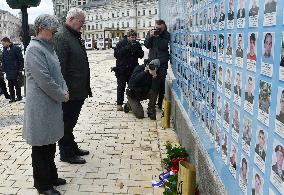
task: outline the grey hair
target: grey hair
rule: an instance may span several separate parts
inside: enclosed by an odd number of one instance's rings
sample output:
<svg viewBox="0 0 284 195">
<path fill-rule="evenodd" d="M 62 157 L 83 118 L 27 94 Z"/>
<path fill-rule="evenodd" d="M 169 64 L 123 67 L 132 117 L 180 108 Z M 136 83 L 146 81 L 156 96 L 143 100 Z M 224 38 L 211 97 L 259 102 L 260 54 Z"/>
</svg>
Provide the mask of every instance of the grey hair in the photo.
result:
<svg viewBox="0 0 284 195">
<path fill-rule="evenodd" d="M 80 16 L 80 15 L 84 15 L 85 18 L 86 16 L 86 12 L 80 8 L 74 7 L 70 9 L 67 14 L 66 19 L 68 19 L 72 17 L 75 17 L 73 18 Z"/>
<path fill-rule="evenodd" d="M 39 16 L 35 19 L 34 26 L 34 28 L 37 35 L 39 33 L 39 29 L 42 28 L 44 29 L 57 28 L 59 27 L 59 23 L 57 19 L 53 16 L 48 14 L 43 14 Z"/>
</svg>

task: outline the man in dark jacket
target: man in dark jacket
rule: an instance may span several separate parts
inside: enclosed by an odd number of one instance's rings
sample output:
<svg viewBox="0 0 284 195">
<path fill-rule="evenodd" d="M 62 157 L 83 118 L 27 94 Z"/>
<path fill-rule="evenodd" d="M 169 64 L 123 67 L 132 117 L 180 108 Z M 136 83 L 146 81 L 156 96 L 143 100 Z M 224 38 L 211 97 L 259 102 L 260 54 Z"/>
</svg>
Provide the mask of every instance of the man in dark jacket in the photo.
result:
<svg viewBox="0 0 284 195">
<path fill-rule="evenodd" d="M 6 84 L 4 80 L 3 68 L 2 61 L 2 52 L 0 49 L 0 86 L 1 90 L 0 95 L 2 92 L 2 95 L 3 93 L 6 99 L 10 99 L 10 96 L 8 92 L 7 91 Z"/>
<path fill-rule="evenodd" d="M 144 66 L 136 66 L 130 78 L 128 88 L 126 91 L 128 101 L 127 102 L 124 107 L 124 112 L 128 113 L 130 109 L 131 110 L 135 116 L 135 117 L 140 119 L 145 117 L 144 116 L 144 112 L 143 107 L 140 102 L 140 101 L 148 99 L 150 100 L 155 93 L 154 92 L 151 88 L 152 86 L 152 82 L 155 82 L 155 79 L 157 75 L 156 72 L 158 66 L 159 68 L 160 63 L 158 59 L 154 59 L 156 60 L 152 60 L 149 64 L 145 64 Z M 149 110 L 150 102 L 149 101 L 148 108 L 148 112 Z M 152 119 L 151 117 L 150 115 L 150 119 Z"/>
<path fill-rule="evenodd" d="M 114 50 L 114 56 L 117 60 L 116 61 L 116 66 L 117 88 L 117 110 L 122 112 L 123 108 L 122 107 L 124 99 L 124 94 L 125 88 L 135 67 L 138 65 L 138 58 L 143 58 L 144 54 L 144 52 L 139 42 L 136 41 L 137 34 L 134 30 L 130 29 L 127 33 L 127 37 L 120 41 L 116 46 Z"/>
<path fill-rule="evenodd" d="M 21 88 L 18 83 L 17 80 L 20 74 L 20 73 L 23 69 L 23 65 L 24 61 L 21 49 L 20 47 L 16 46 L 12 43 L 8 37 L 4 37 L 1 41 L 3 46 L 3 50 L 2 59 L 3 70 L 6 74 L 6 78 L 8 81 L 9 90 L 10 94 L 10 99 L 9 103 L 22 100 L 21 92 Z M 15 100 L 15 88 L 17 97 Z"/>
<path fill-rule="evenodd" d="M 59 141 L 60 157 L 61 161 L 73 164 L 83 164 L 87 161 L 79 156 L 89 155 L 89 151 L 80 149 L 75 141 L 73 130 L 76 124 L 83 104 L 85 99 L 92 96 L 90 85 L 90 72 L 87 54 L 81 38 L 81 33 L 80 31 L 85 22 L 85 12 L 79 8 L 71 8 L 67 14 L 66 22 L 56 35 L 54 42 L 56 52 L 59 58 L 62 73 L 68 87 L 69 93 L 69 101 L 62 103 L 64 127 L 64 137 Z"/>
<path fill-rule="evenodd" d="M 160 66 L 157 71 L 157 78 L 156 76 L 155 81 L 154 83 L 153 81 L 152 90 L 157 93 L 150 100 L 149 105 L 150 103 L 148 115 L 151 116 L 151 115 L 155 116 L 156 114 L 155 110 L 155 106 L 157 98 L 157 94 L 159 93 L 158 106 L 160 109 L 162 106 L 162 102 L 164 97 L 165 89 L 165 80 L 167 73 L 168 64 L 169 56 L 168 45 L 170 41 L 170 34 L 167 30 L 167 27 L 164 20 L 157 20 L 155 26 L 155 30 L 150 30 L 147 35 L 145 39 L 145 44 L 144 42 L 145 47 L 149 49 L 149 54 L 148 58 L 150 61 L 155 59 L 159 59 L 160 61 Z M 156 117 L 152 117 L 150 118 L 154 118 Z"/>
</svg>

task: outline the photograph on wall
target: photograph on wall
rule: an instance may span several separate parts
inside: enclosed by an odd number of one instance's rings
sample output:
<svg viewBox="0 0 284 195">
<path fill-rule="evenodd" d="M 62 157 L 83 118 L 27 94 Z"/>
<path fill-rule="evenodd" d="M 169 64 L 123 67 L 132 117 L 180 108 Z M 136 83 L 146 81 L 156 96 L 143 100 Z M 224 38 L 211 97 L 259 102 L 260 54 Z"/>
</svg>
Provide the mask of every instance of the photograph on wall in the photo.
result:
<svg viewBox="0 0 284 195">
<path fill-rule="evenodd" d="M 211 75 L 212 79 L 212 84 L 214 85 L 216 81 L 216 63 L 214 62 L 212 62 L 212 77 Z"/>
<path fill-rule="evenodd" d="M 284 190 L 284 168 L 283 164 L 284 156 L 284 151 L 283 144 L 279 144 L 281 143 L 277 140 L 274 140 L 273 145 L 272 163 L 271 168 L 270 180 L 272 184 L 276 187 L 279 192 L 283 192 Z"/>
<path fill-rule="evenodd" d="M 217 74 L 218 79 L 217 86 L 217 90 L 222 93 L 223 83 L 223 69 L 222 65 L 219 64 L 218 71 L 218 76 Z"/>
<path fill-rule="evenodd" d="M 227 41 L 226 56 L 226 61 L 228 64 L 232 64 L 232 56 L 233 52 L 232 43 L 233 45 L 232 40 L 232 34 L 228 33 L 230 34 L 227 34 Z"/>
<path fill-rule="evenodd" d="M 246 116 L 245 115 L 243 123 L 243 127 L 242 144 L 242 148 L 249 157 L 250 155 L 250 148 L 252 132 L 252 120 L 250 119 Z"/>
<path fill-rule="evenodd" d="M 256 140 L 255 151 L 254 162 L 264 174 L 265 171 L 265 163 L 266 157 L 267 145 L 267 141 L 268 135 L 264 130 L 263 128 L 259 127 L 258 126 L 258 131 L 256 131 Z"/>
<path fill-rule="evenodd" d="M 234 27 L 234 0 L 229 0 L 228 3 L 228 7 L 227 22 L 227 29 L 233 29 Z"/>
<path fill-rule="evenodd" d="M 222 34 L 219 34 L 219 49 L 218 54 L 219 52 L 218 56 L 218 60 L 221 62 L 224 62 L 224 34 L 220 33 Z"/>
<path fill-rule="evenodd" d="M 230 114 L 230 105 L 228 101 L 226 99 L 224 102 L 224 115 L 223 126 L 226 131 L 229 132 L 229 128 Z"/>
<path fill-rule="evenodd" d="M 207 9 L 204 9 L 203 12 L 203 30 L 206 31 L 207 31 L 207 23 L 208 19 L 207 16 L 208 18 L 207 13 Z"/>
<path fill-rule="evenodd" d="M 241 67 L 243 67 L 243 57 L 244 53 L 243 48 L 244 50 L 243 41 L 243 34 L 241 33 L 240 33 L 236 34 L 236 36 L 237 48 L 235 53 L 236 55 L 236 66 Z"/>
<path fill-rule="evenodd" d="M 214 116 L 211 115 L 210 125 L 209 129 L 210 133 L 210 139 L 211 143 L 214 143 L 214 134 L 216 126 L 215 125 L 215 120 Z"/>
<path fill-rule="evenodd" d="M 257 48 L 257 33 L 255 32 L 253 32 L 248 34 L 248 42 L 249 46 L 247 56 L 247 68 L 249 71 L 256 72 L 256 64 L 257 52 L 256 54 Z"/>
<path fill-rule="evenodd" d="M 215 90 L 216 89 L 212 88 L 211 95 L 211 112 L 214 113 L 215 113 Z"/>
<path fill-rule="evenodd" d="M 212 29 L 212 21 L 213 23 L 212 18 L 212 7 L 211 6 L 212 5 L 208 6 L 208 14 L 207 27 L 208 31 L 211 31 Z"/>
<path fill-rule="evenodd" d="M 227 160 L 228 150 L 227 152 L 228 148 L 228 137 L 226 132 L 224 130 L 222 138 L 222 159 L 226 166 L 228 164 Z"/>
<path fill-rule="evenodd" d="M 236 72 L 235 76 L 234 85 L 234 101 L 237 105 L 241 106 L 241 101 L 242 85 L 242 81 L 241 83 L 242 77 L 242 73 L 240 72 Z"/>
<path fill-rule="evenodd" d="M 225 4 L 223 0 L 221 1 L 220 2 L 220 7 L 219 22 L 219 30 L 223 30 L 225 27 L 225 17 L 226 19 L 225 10 Z"/>
<path fill-rule="evenodd" d="M 249 27 L 258 27 L 259 10 L 259 0 L 250 0 L 249 11 Z"/>
<path fill-rule="evenodd" d="M 259 98 L 258 105 L 258 117 L 257 117 L 259 121 L 260 121 L 267 126 L 269 126 L 269 117 L 271 101 L 272 86 L 271 83 L 265 82 L 267 81 L 260 80 Z"/>
<path fill-rule="evenodd" d="M 220 138 L 220 130 L 221 130 L 219 126 L 217 124 L 216 126 L 215 141 L 215 147 L 217 152 L 220 152 L 221 143 Z"/>
<path fill-rule="evenodd" d="M 276 25 L 276 16 L 277 4 L 277 0 L 265 0 L 264 13 L 264 21 L 263 19 L 264 24 L 262 25 L 266 26 L 269 26 Z"/>
<path fill-rule="evenodd" d="M 245 24 L 245 17 L 246 11 L 244 7 L 244 0 L 238 0 L 238 4 L 237 9 L 238 7 L 237 16 L 237 28 L 244 28 Z"/>
<path fill-rule="evenodd" d="M 205 132 L 208 133 L 206 134 L 210 136 L 209 127 L 209 114 L 208 110 L 206 110 L 205 119 Z"/>
<path fill-rule="evenodd" d="M 284 32 L 282 32 L 281 41 L 281 54 L 279 70 L 279 80 L 280 80 L 284 81 Z"/>
<path fill-rule="evenodd" d="M 246 80 L 245 99 L 244 106 L 244 110 L 251 114 L 253 114 L 254 97 L 254 94 L 255 78 L 249 75 L 248 75 Z"/>
<path fill-rule="evenodd" d="M 217 30 L 219 19 L 218 15 L 219 17 L 218 12 L 218 7 L 217 6 L 219 5 L 215 4 L 214 4 L 213 8 L 214 6 L 213 10 L 214 8 L 213 13 L 213 30 Z"/>
<path fill-rule="evenodd" d="M 217 108 L 216 119 L 219 124 L 221 124 L 221 118 L 222 106 L 222 102 L 220 94 L 218 94 L 217 99 Z"/>
<path fill-rule="evenodd" d="M 263 195 L 263 187 L 264 181 L 260 174 L 255 170 L 257 169 L 254 169 L 253 172 L 252 185 L 252 189 L 251 194 L 254 195 Z"/>
<path fill-rule="evenodd" d="M 201 32 L 203 28 L 203 12 L 201 9 L 199 12 L 199 26 Z"/>
<path fill-rule="evenodd" d="M 207 57 L 210 57 L 212 47 L 211 36 L 208 32 L 207 39 Z"/>
<path fill-rule="evenodd" d="M 226 68 L 225 77 L 225 96 L 230 99 L 231 97 L 231 82 L 232 74 L 231 70 L 232 69 Z"/>
<path fill-rule="evenodd" d="M 264 33 L 263 34 L 263 42 L 262 49 L 263 47 L 262 55 L 261 72 L 261 74 L 267 76 L 272 77 L 273 71 L 274 57 L 274 53 L 275 33 L 271 32 L 266 32 Z"/>
<path fill-rule="evenodd" d="M 230 161 L 229 170 L 231 174 L 232 174 L 235 179 L 236 179 L 236 171 L 237 165 L 236 167 L 237 163 L 237 144 L 236 144 L 232 142 L 230 156 Z"/>
<path fill-rule="evenodd" d="M 284 138 L 284 88 L 280 87 L 278 87 L 277 100 L 276 114 L 275 127 L 275 132 L 283 138 Z"/>
<path fill-rule="evenodd" d="M 232 127 L 232 138 L 237 142 L 238 142 L 240 130 L 240 114 L 238 109 L 237 108 L 236 106 L 233 111 Z"/>
<path fill-rule="evenodd" d="M 239 181 L 239 185 L 244 194 L 247 194 L 248 176 L 249 169 L 248 166 L 248 161 L 245 156 L 245 155 L 242 154 L 241 156 L 240 165 L 240 170 Z"/>
<path fill-rule="evenodd" d="M 213 34 L 213 42 L 212 57 L 214 59 L 216 59 L 217 45 L 217 38 L 216 34 Z"/>
</svg>

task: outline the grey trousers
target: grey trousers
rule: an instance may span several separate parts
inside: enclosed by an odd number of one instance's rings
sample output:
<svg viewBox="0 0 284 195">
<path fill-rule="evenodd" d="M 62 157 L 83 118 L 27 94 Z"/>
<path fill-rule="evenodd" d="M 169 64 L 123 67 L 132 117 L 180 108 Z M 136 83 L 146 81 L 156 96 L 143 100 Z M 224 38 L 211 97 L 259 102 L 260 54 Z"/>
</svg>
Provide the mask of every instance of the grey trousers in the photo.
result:
<svg viewBox="0 0 284 195">
<path fill-rule="evenodd" d="M 144 112 L 143 107 L 140 101 L 132 98 L 128 96 L 127 97 L 128 101 L 127 102 L 128 106 L 129 106 L 131 111 L 132 111 L 136 118 L 140 119 L 144 118 Z M 150 112 L 156 112 L 155 107 L 157 97 L 158 93 L 158 92 L 151 90 L 150 90 L 147 95 L 145 99 L 149 99 L 149 101 L 147 111 Z"/>
</svg>

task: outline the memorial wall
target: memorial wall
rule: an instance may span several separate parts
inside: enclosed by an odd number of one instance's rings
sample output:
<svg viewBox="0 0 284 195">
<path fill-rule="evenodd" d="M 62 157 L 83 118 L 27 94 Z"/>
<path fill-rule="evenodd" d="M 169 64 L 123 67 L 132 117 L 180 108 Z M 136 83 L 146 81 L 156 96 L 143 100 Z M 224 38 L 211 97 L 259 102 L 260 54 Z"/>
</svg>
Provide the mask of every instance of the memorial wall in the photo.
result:
<svg viewBox="0 0 284 195">
<path fill-rule="evenodd" d="M 171 63 L 175 78 L 173 86 L 176 93 L 201 141 L 204 145 L 217 173 L 224 184 L 229 194 L 284 194 L 284 60 L 284 0 L 279 0 L 160 0 L 161 18 L 165 19 L 171 36 Z"/>
</svg>

